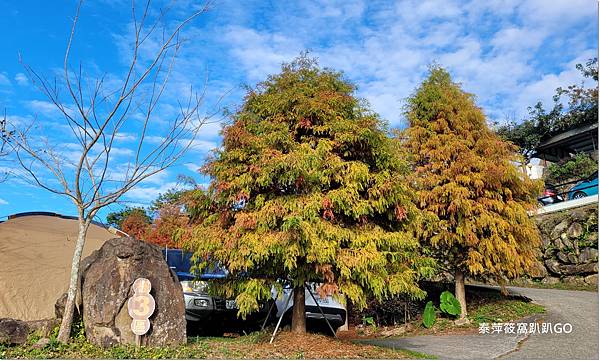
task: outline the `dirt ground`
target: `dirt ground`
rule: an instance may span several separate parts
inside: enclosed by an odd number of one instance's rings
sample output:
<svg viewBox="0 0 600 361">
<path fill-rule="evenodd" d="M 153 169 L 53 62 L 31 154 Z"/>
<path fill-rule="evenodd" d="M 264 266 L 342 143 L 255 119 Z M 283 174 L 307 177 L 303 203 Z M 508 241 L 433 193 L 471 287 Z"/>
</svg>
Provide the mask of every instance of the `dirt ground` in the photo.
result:
<svg viewBox="0 0 600 361">
<path fill-rule="evenodd" d="M 292 358 L 317 359 L 400 359 L 413 358 L 409 353 L 365 345 L 361 345 L 353 343 L 347 340 L 339 339 L 337 340 L 331 337 L 319 334 L 312 334 L 300 335 L 294 334 L 288 331 L 284 331 L 276 336 L 273 344 L 269 344 L 269 335 L 264 335 L 262 339 L 257 343 L 253 345 L 243 345 L 239 350 L 244 358 L 272 358 L 277 359 L 281 358 L 285 359 Z"/>
</svg>

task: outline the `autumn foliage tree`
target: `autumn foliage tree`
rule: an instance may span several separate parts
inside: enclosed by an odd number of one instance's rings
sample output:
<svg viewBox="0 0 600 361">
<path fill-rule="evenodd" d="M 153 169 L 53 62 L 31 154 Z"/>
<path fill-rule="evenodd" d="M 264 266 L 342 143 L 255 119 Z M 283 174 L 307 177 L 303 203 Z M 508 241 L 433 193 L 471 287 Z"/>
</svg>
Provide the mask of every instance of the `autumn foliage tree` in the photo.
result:
<svg viewBox="0 0 600 361">
<path fill-rule="evenodd" d="M 110 212 L 106 218 L 106 223 L 111 226 L 115 227 L 124 231 L 123 226 L 125 220 L 134 214 L 136 216 L 132 219 L 136 219 L 136 223 L 142 223 L 149 224 L 152 222 L 152 218 L 144 208 L 140 207 L 128 207 L 128 206 L 118 211 Z"/>
<path fill-rule="evenodd" d="M 189 219 L 188 215 L 183 212 L 178 204 L 169 204 L 167 203 L 161 207 L 155 220 L 145 236 L 144 240 L 164 247 L 173 248 L 182 248 L 182 242 L 185 238 L 184 236 L 188 229 Z"/>
<path fill-rule="evenodd" d="M 125 217 L 121 223 L 121 230 L 126 233 L 130 236 L 141 240 L 145 240 L 148 234 L 151 229 L 151 221 L 142 214 L 138 212 L 133 212 L 125 216 Z"/>
<path fill-rule="evenodd" d="M 182 248 L 182 243 L 189 231 L 190 217 L 183 209 L 183 202 L 186 197 L 186 193 L 191 191 L 180 192 L 179 198 L 166 200 L 161 196 L 160 201 L 154 209 L 154 217 L 149 217 L 144 208 L 127 208 L 122 211 L 109 214 L 107 218 L 120 225 L 120 229 L 130 236 L 147 242 L 156 244 L 162 247 L 175 248 Z"/>
<path fill-rule="evenodd" d="M 408 226 L 420 214 L 413 203 L 404 178 L 408 170 L 407 164 L 399 158 L 394 143 L 387 137 L 385 124 L 354 94 L 355 88 L 337 72 L 319 68 L 313 60 L 300 57 L 247 93 L 243 107 L 232 116 L 232 123 L 223 129 L 223 145 L 202 170 L 213 178 L 208 190 L 194 209 L 198 224 L 188 245 L 202 264 L 219 263 L 229 270 L 230 278 L 218 286 L 226 297 L 235 297 L 241 317 L 259 308 L 259 303 L 270 299 L 272 286 L 280 290 L 284 283 L 293 287 L 292 331 L 305 333 L 305 283 L 312 281 L 322 281 L 321 294 L 342 294 L 356 305 L 365 306 L 368 294 L 378 298 L 403 293 L 416 297 L 424 296 L 416 281 L 430 269 L 430 260 L 419 257 L 419 245 Z"/>
<path fill-rule="evenodd" d="M 452 81 L 448 72 L 441 67 L 433 67 L 428 77 L 408 100 L 406 111 L 409 126 L 403 135 L 405 144 L 412 155 L 414 163 L 413 184 L 418 200 L 418 205 L 425 213 L 423 226 L 417 227 L 419 239 L 430 247 L 440 266 L 454 274 L 456 295 L 462 306 L 461 320 L 465 318 L 467 311 L 464 287 L 464 276 L 477 276 L 492 277 L 499 280 L 516 277 L 527 271 L 535 263 L 535 251 L 540 243 L 540 236 L 534 223 L 529 217 L 527 212 L 535 207 L 539 184 L 528 179 L 515 165 L 519 159 L 516 148 L 503 140 L 489 129 L 483 111 L 475 105 L 473 96 L 463 91 L 460 86 Z"/>
</svg>

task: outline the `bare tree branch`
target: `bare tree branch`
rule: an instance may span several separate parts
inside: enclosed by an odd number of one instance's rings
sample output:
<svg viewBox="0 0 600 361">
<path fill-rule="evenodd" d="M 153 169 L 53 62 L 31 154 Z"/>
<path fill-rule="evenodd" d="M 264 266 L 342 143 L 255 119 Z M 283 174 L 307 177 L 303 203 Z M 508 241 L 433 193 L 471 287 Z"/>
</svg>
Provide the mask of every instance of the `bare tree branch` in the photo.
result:
<svg viewBox="0 0 600 361">
<path fill-rule="evenodd" d="M 36 122 L 36 126 L 8 133 L 7 137 L 28 182 L 55 194 L 66 196 L 78 208 L 79 234 L 74 253 L 66 308 L 58 339 L 65 342 L 69 336 L 81 254 L 89 224 L 101 209 L 118 201 L 126 193 L 141 182 L 171 166 L 180 159 L 193 144 L 200 129 L 209 119 L 199 113 L 206 89 L 197 94 L 191 86 L 184 102 L 178 101 L 178 111 L 169 117 L 164 114 L 156 115 L 162 104 L 182 45 L 180 31 L 194 19 L 207 10 L 208 4 L 176 24 L 169 30 L 165 20 L 170 7 L 161 11 L 151 20 L 151 0 L 147 0 L 140 15 L 136 10 L 136 3 L 132 0 L 131 11 L 133 29 L 131 58 L 117 88 L 107 89 L 106 74 L 93 78 L 84 69 L 81 63 L 75 71 L 69 66 L 83 1 L 78 2 L 68 38 L 63 61 L 62 79 L 49 80 L 21 61 L 30 80 L 59 112 L 76 143 L 66 144 L 51 144 L 41 125 Z M 115 160 L 116 141 L 121 131 L 135 129 L 136 142 L 125 168 Z M 160 39 L 158 48 L 146 59 L 140 55 L 141 46 L 151 38 Z M 1 122 L 3 141 L 6 121 Z M 61 93 L 67 93 L 66 99 L 61 98 Z M 0 151 L 4 150 L 4 141 L 0 146 Z M 122 173 L 115 178 L 115 172 Z M 76 152 L 71 151 L 75 144 Z M 160 141 L 154 141 L 160 135 Z"/>
</svg>

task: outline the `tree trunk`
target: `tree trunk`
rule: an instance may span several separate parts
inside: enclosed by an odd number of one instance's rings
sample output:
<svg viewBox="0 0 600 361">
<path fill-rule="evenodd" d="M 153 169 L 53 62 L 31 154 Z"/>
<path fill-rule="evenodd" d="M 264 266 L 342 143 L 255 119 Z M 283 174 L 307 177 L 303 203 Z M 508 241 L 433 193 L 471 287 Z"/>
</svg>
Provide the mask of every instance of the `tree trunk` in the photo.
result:
<svg viewBox="0 0 600 361">
<path fill-rule="evenodd" d="M 65 343 L 69 342 L 71 328 L 72 324 L 75 304 L 75 300 L 77 293 L 79 270 L 80 262 L 87 232 L 89 226 L 89 222 L 80 216 L 79 219 L 79 227 L 78 236 L 72 261 L 72 266 L 70 276 L 69 286 L 67 294 L 67 299 L 58 336 L 58 341 Z"/>
<path fill-rule="evenodd" d="M 459 302 L 461 306 L 461 310 L 460 319 L 466 319 L 467 313 L 467 306 L 466 301 L 465 290 L 464 275 L 462 271 L 458 270 L 455 273 L 455 296 Z"/>
<path fill-rule="evenodd" d="M 294 300 L 292 312 L 292 332 L 297 333 L 306 333 L 306 326 L 305 303 L 305 290 L 304 286 L 298 286 L 293 289 L 294 295 Z"/>
</svg>

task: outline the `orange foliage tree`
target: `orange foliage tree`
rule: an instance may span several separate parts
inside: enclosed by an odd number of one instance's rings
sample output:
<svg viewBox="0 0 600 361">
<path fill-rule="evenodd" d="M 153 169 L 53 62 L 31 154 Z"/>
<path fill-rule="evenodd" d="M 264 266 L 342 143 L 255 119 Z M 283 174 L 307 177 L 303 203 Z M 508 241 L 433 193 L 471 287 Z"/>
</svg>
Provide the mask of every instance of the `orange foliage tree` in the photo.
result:
<svg viewBox="0 0 600 361">
<path fill-rule="evenodd" d="M 418 205 L 425 213 L 423 227 L 416 227 L 419 239 L 433 251 L 439 266 L 455 275 L 455 295 L 462 305 L 461 319 L 465 318 L 467 312 L 464 285 L 464 276 L 481 276 L 492 277 L 500 281 L 521 275 L 533 266 L 537 249 L 541 241 L 539 233 L 527 211 L 534 209 L 540 184 L 532 181 L 516 167 L 518 160 L 517 149 L 511 144 L 502 140 L 488 128 L 485 116 L 480 108 L 476 106 L 472 95 L 463 91 L 460 86 L 452 81 L 448 72 L 439 67 L 433 67 L 428 77 L 408 100 L 406 115 L 409 125 L 402 138 L 413 158 L 414 171 L 412 185 L 418 198 Z"/>
<path fill-rule="evenodd" d="M 177 204 L 165 204 L 159 211 L 159 215 L 155 220 L 152 226 L 146 236 L 145 240 L 152 243 L 165 247 L 172 248 L 182 248 L 182 243 L 185 239 L 186 231 L 188 229 L 189 217 L 181 210 L 181 206 Z"/>
<path fill-rule="evenodd" d="M 151 224 L 148 219 L 145 215 L 138 212 L 132 212 L 124 218 L 121 224 L 121 230 L 126 233 L 130 236 L 139 239 L 144 240 L 149 232 L 151 228 Z"/>
</svg>

